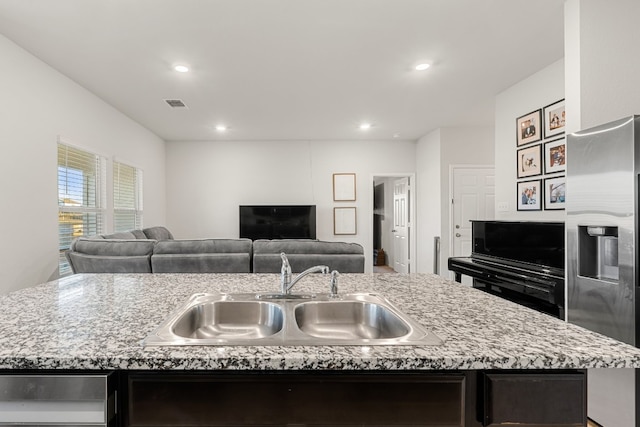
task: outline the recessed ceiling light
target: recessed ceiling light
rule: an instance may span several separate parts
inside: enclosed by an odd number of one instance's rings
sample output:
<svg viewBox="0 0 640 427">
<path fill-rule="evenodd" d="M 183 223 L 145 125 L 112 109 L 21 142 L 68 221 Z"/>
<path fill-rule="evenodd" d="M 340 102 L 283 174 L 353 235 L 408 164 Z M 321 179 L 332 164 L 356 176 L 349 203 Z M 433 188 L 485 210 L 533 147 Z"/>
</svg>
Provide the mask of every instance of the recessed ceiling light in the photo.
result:
<svg viewBox="0 0 640 427">
<path fill-rule="evenodd" d="M 227 126 L 223 125 L 217 125 L 215 128 L 216 130 L 220 132 L 224 132 L 228 129 Z"/>
<path fill-rule="evenodd" d="M 371 128 L 373 126 L 369 123 L 363 123 L 358 127 L 362 130 L 367 130 Z"/>
<path fill-rule="evenodd" d="M 394 135 L 393 133 L 393 138 L 399 138 L 400 136 L 400 134 L 396 133 Z"/>
<path fill-rule="evenodd" d="M 174 70 L 181 73 L 185 73 L 189 71 L 189 68 L 185 65 L 175 65 L 174 68 Z"/>
<path fill-rule="evenodd" d="M 422 63 L 415 66 L 415 70 L 419 71 L 423 71 L 429 68 L 430 66 L 431 65 L 426 63 Z"/>
</svg>

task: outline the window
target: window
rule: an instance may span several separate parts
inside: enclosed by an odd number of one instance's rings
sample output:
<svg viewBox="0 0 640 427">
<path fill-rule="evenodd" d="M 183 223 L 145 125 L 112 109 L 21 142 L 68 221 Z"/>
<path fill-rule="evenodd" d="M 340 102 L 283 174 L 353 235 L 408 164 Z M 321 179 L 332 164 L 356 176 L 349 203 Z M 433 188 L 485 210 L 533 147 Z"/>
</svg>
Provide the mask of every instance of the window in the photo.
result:
<svg viewBox="0 0 640 427">
<path fill-rule="evenodd" d="M 142 202 L 142 170 L 119 162 L 114 161 L 113 166 L 113 186 L 114 208 L 114 230 L 116 232 L 142 228 L 142 219 L 143 215 Z"/>
<path fill-rule="evenodd" d="M 106 198 L 105 175 L 106 159 L 101 156 L 60 143 L 58 143 L 58 169 L 59 243 L 59 272 L 61 277 L 72 272 L 63 253 L 70 248 L 73 239 L 82 236 L 88 236 L 103 233 L 105 210 L 104 202 Z"/>
</svg>

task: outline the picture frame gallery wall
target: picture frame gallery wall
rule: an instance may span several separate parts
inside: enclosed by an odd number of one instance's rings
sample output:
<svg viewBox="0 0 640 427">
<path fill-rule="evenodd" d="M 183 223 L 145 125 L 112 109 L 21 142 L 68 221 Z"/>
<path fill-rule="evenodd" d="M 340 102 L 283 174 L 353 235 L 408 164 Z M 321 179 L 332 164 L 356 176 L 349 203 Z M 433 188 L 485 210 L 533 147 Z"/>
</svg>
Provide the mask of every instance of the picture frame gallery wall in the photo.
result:
<svg viewBox="0 0 640 427">
<path fill-rule="evenodd" d="M 566 181 L 564 173 L 566 169 L 565 109 L 565 100 L 561 99 L 549 105 L 523 115 L 516 119 L 516 190 L 517 198 L 516 205 L 518 211 L 560 210 L 565 208 L 566 190 Z"/>
</svg>

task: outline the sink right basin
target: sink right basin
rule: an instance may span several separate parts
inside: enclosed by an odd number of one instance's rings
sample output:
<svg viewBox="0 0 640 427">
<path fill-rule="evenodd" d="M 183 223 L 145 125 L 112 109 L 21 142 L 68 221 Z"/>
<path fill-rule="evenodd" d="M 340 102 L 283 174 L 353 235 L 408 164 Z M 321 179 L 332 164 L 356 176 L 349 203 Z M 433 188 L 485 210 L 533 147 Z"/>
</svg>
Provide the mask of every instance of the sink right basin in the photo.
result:
<svg viewBox="0 0 640 427">
<path fill-rule="evenodd" d="M 317 302 L 307 302 L 297 305 L 294 312 L 296 323 L 300 330 L 309 335 L 317 338 L 339 340 L 357 340 L 364 339 L 371 340 L 399 338 L 408 335 L 411 331 L 409 325 L 393 312 L 379 304 L 363 301 L 319 301 Z"/>
</svg>

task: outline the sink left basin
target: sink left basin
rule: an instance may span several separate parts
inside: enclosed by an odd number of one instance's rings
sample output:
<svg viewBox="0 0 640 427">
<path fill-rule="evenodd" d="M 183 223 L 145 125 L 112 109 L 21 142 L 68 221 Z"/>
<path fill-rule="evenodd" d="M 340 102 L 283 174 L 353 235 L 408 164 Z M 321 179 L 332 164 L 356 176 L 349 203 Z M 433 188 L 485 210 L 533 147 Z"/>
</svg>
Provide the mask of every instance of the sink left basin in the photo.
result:
<svg viewBox="0 0 640 427">
<path fill-rule="evenodd" d="M 274 303 L 256 300 L 254 295 L 238 295 L 234 297 L 222 294 L 195 294 L 178 310 L 173 314 L 151 335 L 145 339 L 145 345 L 165 344 L 169 341 L 175 344 L 187 345 L 218 344 L 224 344 L 228 342 L 251 344 L 262 339 L 273 337 L 281 332 L 284 324 L 284 315 L 282 307 Z"/>
<path fill-rule="evenodd" d="M 192 306 L 178 318 L 172 327 L 172 332 L 179 337 L 200 339 L 207 338 L 241 338 L 250 339 L 261 338 L 273 335 L 281 330 L 283 325 L 283 317 L 282 310 L 279 306 L 270 303 L 253 301 L 216 301 Z"/>
</svg>

